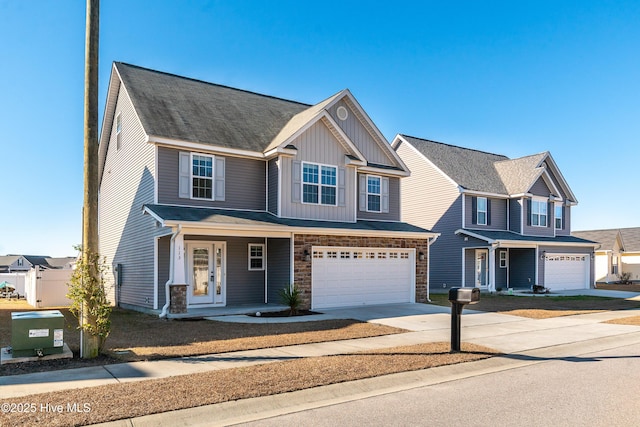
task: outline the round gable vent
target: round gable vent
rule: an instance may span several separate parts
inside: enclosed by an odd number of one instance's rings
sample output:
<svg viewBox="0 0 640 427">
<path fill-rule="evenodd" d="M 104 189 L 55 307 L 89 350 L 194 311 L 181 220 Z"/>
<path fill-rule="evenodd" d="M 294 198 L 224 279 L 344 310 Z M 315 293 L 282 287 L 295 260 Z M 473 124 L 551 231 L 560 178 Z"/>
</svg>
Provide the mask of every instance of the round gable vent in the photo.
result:
<svg viewBox="0 0 640 427">
<path fill-rule="evenodd" d="M 339 106 L 336 111 L 337 115 L 338 118 L 343 121 L 347 119 L 348 117 L 348 113 L 347 109 L 343 106 Z"/>
</svg>

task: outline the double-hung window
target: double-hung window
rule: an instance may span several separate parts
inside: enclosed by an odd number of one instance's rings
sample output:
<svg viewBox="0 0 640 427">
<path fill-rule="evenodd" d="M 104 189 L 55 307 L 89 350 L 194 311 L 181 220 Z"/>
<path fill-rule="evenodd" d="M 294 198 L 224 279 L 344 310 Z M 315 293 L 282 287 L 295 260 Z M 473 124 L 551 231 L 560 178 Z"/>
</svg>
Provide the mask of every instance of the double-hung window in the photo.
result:
<svg viewBox="0 0 640 427">
<path fill-rule="evenodd" d="M 555 205 L 555 229 L 562 229 L 563 223 L 563 210 L 561 205 Z"/>
<path fill-rule="evenodd" d="M 337 182 L 337 168 L 333 166 L 323 165 L 305 162 L 302 166 L 302 199 L 303 203 L 327 205 L 336 206 Z"/>
<path fill-rule="evenodd" d="M 546 200 L 537 200 L 533 199 L 531 205 L 531 226 L 547 227 L 547 215 L 548 217 L 547 208 L 547 204 Z"/>
<path fill-rule="evenodd" d="M 264 266 L 265 244 L 249 244 L 248 251 L 248 270 L 264 270 Z"/>
<path fill-rule="evenodd" d="M 487 204 L 487 198 L 485 197 L 478 197 L 477 200 L 477 219 L 476 223 L 479 225 L 487 225 L 487 211 L 488 213 Z"/>
<path fill-rule="evenodd" d="M 210 200 L 213 199 L 213 156 L 201 155 L 192 154 L 192 197 L 195 199 L 206 199 Z"/>
<path fill-rule="evenodd" d="M 376 212 L 381 212 L 381 178 L 378 176 L 367 176 L 367 211 Z"/>
</svg>

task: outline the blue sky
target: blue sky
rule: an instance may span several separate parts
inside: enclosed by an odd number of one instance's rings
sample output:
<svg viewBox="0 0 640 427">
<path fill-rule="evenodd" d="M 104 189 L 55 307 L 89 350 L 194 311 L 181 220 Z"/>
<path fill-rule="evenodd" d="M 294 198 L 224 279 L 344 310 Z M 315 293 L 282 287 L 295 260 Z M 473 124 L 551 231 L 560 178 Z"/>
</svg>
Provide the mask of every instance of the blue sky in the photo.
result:
<svg viewBox="0 0 640 427">
<path fill-rule="evenodd" d="M 515 157 L 549 150 L 580 202 L 573 210 L 573 230 L 639 226 L 640 108 L 640 1 L 415 1 L 376 3 L 361 1 L 219 1 L 103 0 L 100 27 L 100 113 L 104 108 L 111 62 L 120 61 L 306 103 L 316 103 L 348 87 L 388 140 L 401 133 Z M 76 254 L 72 247 L 81 241 L 85 1 L 80 0 L 0 1 L 0 39 L 3 45 L 0 72 L 0 254 L 19 253 L 59 256 Z"/>
</svg>

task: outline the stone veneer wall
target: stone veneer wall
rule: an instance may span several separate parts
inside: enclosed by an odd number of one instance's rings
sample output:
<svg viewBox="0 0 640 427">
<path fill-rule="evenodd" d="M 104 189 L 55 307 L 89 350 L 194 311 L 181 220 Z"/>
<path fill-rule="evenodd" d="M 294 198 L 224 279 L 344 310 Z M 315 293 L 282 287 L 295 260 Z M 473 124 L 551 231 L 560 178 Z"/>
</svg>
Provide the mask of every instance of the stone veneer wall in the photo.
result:
<svg viewBox="0 0 640 427">
<path fill-rule="evenodd" d="M 428 280 L 427 276 L 428 264 L 428 239 L 385 238 L 340 236 L 312 235 L 302 235 L 296 234 L 294 238 L 294 282 L 302 292 L 302 309 L 311 309 L 311 271 L 312 261 L 306 261 L 304 253 L 305 249 L 311 254 L 313 246 L 359 247 L 384 248 L 416 248 L 416 254 L 416 291 L 415 302 L 427 302 L 427 292 Z M 420 252 L 425 253 L 425 259 L 420 262 L 419 257 Z"/>
</svg>

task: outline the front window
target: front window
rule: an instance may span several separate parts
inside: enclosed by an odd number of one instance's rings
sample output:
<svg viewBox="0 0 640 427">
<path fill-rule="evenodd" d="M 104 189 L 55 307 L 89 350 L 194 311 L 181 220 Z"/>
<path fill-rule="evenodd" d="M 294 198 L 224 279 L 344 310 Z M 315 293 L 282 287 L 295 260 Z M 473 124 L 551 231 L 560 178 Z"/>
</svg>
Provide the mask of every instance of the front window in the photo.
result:
<svg viewBox="0 0 640 427">
<path fill-rule="evenodd" d="M 563 219 L 563 211 L 562 206 L 555 205 L 555 228 L 558 229 L 562 229 Z"/>
<path fill-rule="evenodd" d="M 542 201 L 532 200 L 531 207 L 532 207 L 531 218 L 531 226 L 547 227 L 547 201 Z"/>
<path fill-rule="evenodd" d="M 248 270 L 264 270 L 264 254 L 265 244 L 250 244 L 248 250 L 249 255 L 248 260 Z"/>
<path fill-rule="evenodd" d="M 480 225 L 487 225 L 487 198 L 483 197 L 478 197 L 477 200 L 477 224 Z"/>
<path fill-rule="evenodd" d="M 211 200 L 213 197 L 213 156 L 197 155 L 193 154 L 192 157 L 192 197 L 196 199 L 207 199 Z"/>
<path fill-rule="evenodd" d="M 500 251 L 499 254 L 499 264 L 500 268 L 507 268 L 508 262 L 508 258 L 507 251 Z"/>
<path fill-rule="evenodd" d="M 367 176 L 367 211 L 380 212 L 381 210 L 381 178 L 376 176 Z"/>
<path fill-rule="evenodd" d="M 303 187 L 302 189 L 303 195 L 302 199 L 304 203 L 328 205 L 336 205 L 337 182 L 336 178 L 337 174 L 337 167 L 308 163 L 303 163 L 302 176 Z"/>
</svg>

